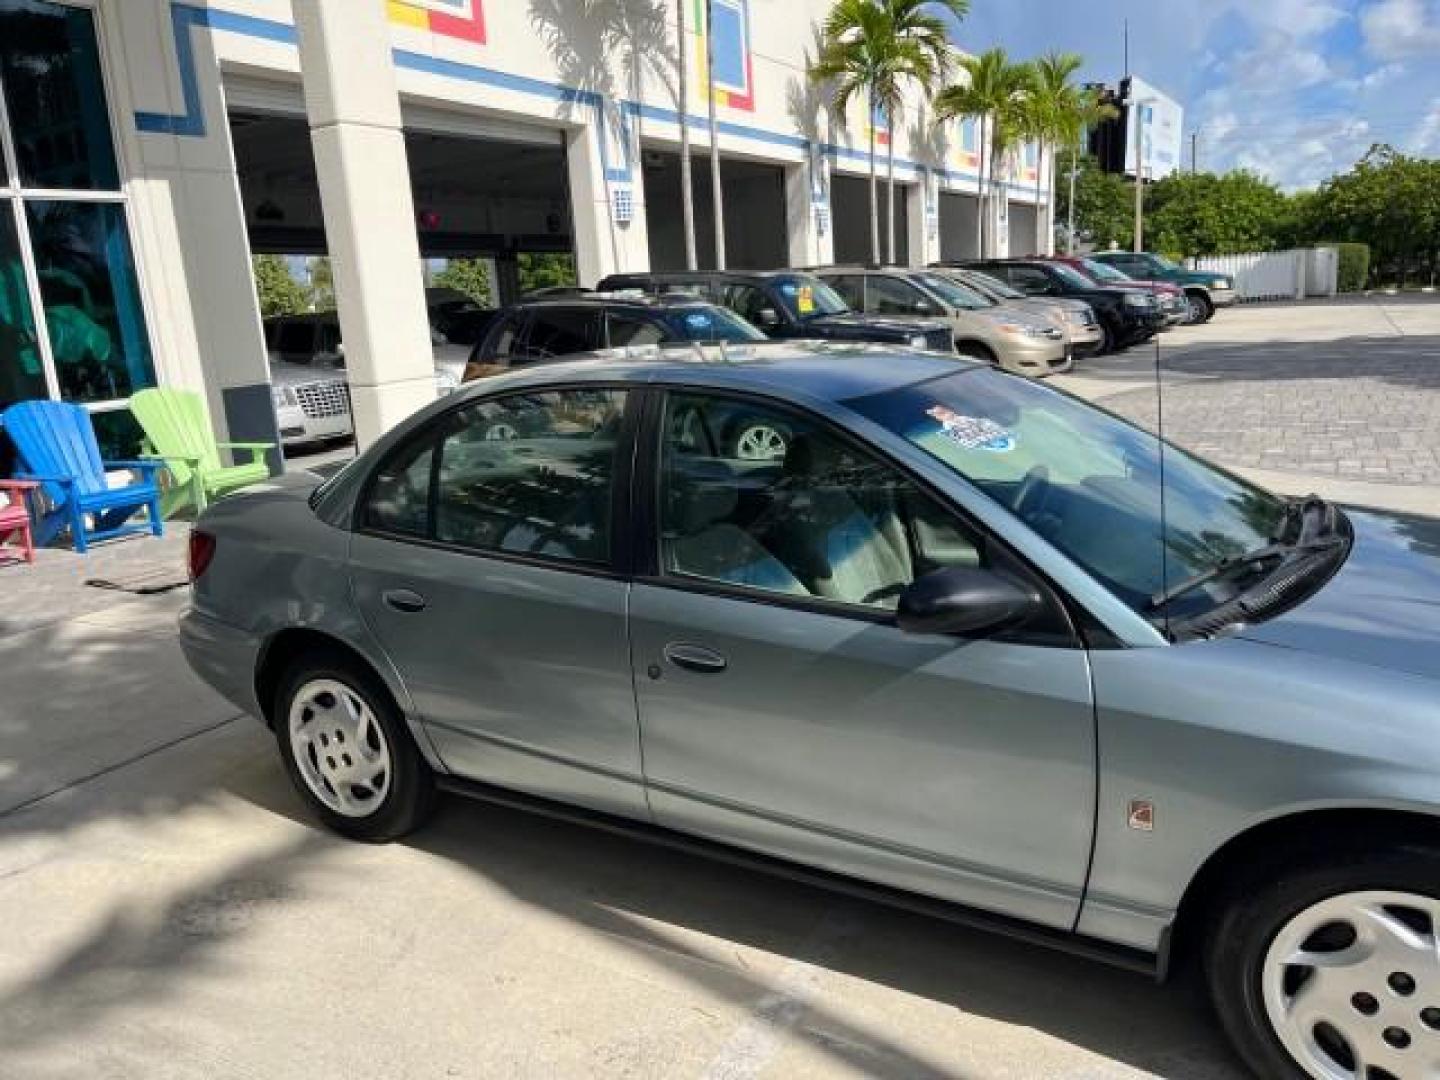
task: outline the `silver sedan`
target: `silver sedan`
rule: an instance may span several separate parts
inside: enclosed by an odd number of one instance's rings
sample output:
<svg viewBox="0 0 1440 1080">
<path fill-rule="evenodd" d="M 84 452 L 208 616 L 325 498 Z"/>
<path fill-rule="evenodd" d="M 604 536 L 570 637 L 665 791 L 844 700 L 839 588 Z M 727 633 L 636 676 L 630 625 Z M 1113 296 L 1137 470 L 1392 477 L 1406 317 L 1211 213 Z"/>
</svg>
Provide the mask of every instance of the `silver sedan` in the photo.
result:
<svg viewBox="0 0 1440 1080">
<path fill-rule="evenodd" d="M 504 800 L 763 865 L 1164 975 L 1174 957 L 1201 957 L 1221 1020 L 1242 1055 L 1261 1076 L 1433 1077 L 1440 1058 L 1440 546 L 1434 525 L 1342 511 L 1317 499 L 1281 500 L 1058 390 L 952 358 L 883 348 L 782 345 L 541 366 L 467 387 L 404 422 L 326 484 L 300 475 L 211 506 L 192 534 L 193 605 L 181 620 L 184 651 L 200 675 L 272 728 L 286 769 L 318 819 L 367 841 L 399 837 L 422 823 L 439 788 Z M 728 432 L 759 423 L 786 434 L 774 454 L 737 454 Z"/>
</svg>

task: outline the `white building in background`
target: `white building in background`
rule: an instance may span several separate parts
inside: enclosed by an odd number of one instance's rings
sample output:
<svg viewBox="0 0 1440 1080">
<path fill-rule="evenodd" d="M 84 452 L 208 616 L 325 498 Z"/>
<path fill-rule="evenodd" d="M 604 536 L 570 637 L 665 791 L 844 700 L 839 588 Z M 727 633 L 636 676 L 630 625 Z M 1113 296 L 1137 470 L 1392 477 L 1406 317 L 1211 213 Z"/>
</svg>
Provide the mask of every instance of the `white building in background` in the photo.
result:
<svg viewBox="0 0 1440 1080">
<path fill-rule="evenodd" d="M 380 430 L 433 392 L 422 296 L 422 259 L 461 256 L 493 259 L 503 296 L 514 295 L 518 261 L 529 253 L 570 252 L 583 285 L 614 271 L 681 266 L 675 0 L 215 0 L 0 0 L 0 403 L 45 396 L 85 402 L 105 438 L 120 446 L 134 433 L 125 401 L 143 385 L 176 385 L 206 392 L 222 440 L 275 438 L 263 333 L 250 275 L 250 254 L 331 255 L 361 436 Z M 805 72 L 830 0 L 714 0 L 717 103 L 729 267 L 754 269 L 869 259 L 867 140 L 875 123 L 882 179 L 893 142 L 897 191 L 897 261 L 913 264 L 976 254 L 979 129 L 974 122 L 934 126 L 918 97 L 895 119 L 835 115 Z M 687 0 L 691 129 L 700 263 L 712 265 L 703 0 Z M 1033 151 L 1012 162 L 997 205 L 999 253 L 1034 250 L 1037 212 L 1050 218 L 1049 193 L 1037 189 Z"/>
</svg>

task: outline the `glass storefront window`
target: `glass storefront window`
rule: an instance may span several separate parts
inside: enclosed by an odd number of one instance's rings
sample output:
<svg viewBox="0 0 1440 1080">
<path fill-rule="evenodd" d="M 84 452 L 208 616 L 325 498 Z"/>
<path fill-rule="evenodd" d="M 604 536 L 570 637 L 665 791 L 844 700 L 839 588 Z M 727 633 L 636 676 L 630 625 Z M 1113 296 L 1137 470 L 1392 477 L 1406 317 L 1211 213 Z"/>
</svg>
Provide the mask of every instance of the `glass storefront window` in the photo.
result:
<svg viewBox="0 0 1440 1080">
<path fill-rule="evenodd" d="M 83 402 L 128 397 L 134 391 L 154 384 L 153 365 L 143 317 L 123 207 L 113 203 L 26 200 L 26 211 L 53 359 L 64 399 Z"/>
<path fill-rule="evenodd" d="M 17 400 L 44 398 L 56 391 L 65 400 L 100 406 L 92 415 L 107 444 L 119 446 L 134 442 L 134 422 L 120 405 L 137 390 L 155 385 L 154 364 L 145 321 L 102 71 L 96 11 L 89 7 L 46 0 L 0 0 L 0 241 L 0 409 Z"/>
<path fill-rule="evenodd" d="M 22 186 L 52 189 L 118 190 L 119 182 L 93 16 L 89 10 L 41 0 L 0 0 L 0 69 Z"/>
<path fill-rule="evenodd" d="M 0 410 L 15 401 L 46 396 L 47 391 L 42 360 L 23 269 L 11 201 L 0 198 Z"/>
</svg>

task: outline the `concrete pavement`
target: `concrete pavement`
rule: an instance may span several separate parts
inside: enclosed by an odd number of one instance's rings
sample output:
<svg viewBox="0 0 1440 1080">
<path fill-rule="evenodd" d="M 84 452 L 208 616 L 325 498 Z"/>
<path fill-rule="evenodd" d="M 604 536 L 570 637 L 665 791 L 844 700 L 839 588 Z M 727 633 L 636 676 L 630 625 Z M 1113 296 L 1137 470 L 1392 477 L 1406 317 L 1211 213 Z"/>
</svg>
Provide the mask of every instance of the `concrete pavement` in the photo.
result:
<svg viewBox="0 0 1440 1080">
<path fill-rule="evenodd" d="M 1317 493 L 1348 504 L 1440 516 L 1440 298 L 1422 295 L 1401 297 L 1348 297 L 1324 303 L 1247 305 L 1220 312 L 1210 325 L 1178 328 L 1158 338 L 1158 371 L 1163 413 L 1157 411 L 1157 350 L 1151 346 L 1136 347 L 1121 355 L 1084 360 L 1075 374 L 1055 377 L 1056 384 L 1153 429 L 1161 415 L 1169 439 L 1282 493 Z"/>
<path fill-rule="evenodd" d="M 314 827 L 282 773 L 270 735 L 201 686 L 185 668 L 172 639 L 183 591 L 147 598 L 107 592 L 0 634 L 0 1076 L 8 1080 L 91 1078 L 566 1077 L 1139 1077 L 1235 1078 L 1238 1074 L 1197 993 L 1045 951 L 623 839 L 451 799 L 432 824 L 408 842 L 377 847 L 341 841 Z M 110 549 L 112 563 L 148 557 L 143 540 Z M 26 571 L 0 570 L 5 587 Z"/>
</svg>

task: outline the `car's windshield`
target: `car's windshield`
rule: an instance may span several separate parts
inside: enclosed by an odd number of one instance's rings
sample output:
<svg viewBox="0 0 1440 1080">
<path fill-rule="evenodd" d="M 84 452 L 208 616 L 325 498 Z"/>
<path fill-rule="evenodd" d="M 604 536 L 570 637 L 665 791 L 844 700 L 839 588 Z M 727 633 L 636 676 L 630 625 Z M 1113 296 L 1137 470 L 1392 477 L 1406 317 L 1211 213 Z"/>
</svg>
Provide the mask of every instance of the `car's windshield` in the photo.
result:
<svg viewBox="0 0 1440 1080">
<path fill-rule="evenodd" d="M 1065 264 L 1053 263 L 1051 267 L 1056 274 L 1071 287 L 1081 289 L 1093 289 L 1096 283 L 1078 271 Z"/>
<path fill-rule="evenodd" d="M 954 307 L 967 310 L 978 310 L 994 306 L 993 302 L 974 291 L 940 274 L 918 273 L 912 276 L 914 281 L 937 295 L 947 303 Z"/>
<path fill-rule="evenodd" d="M 841 314 L 848 312 L 850 308 L 836 291 L 818 278 L 808 275 L 782 275 L 772 279 L 777 294 L 791 316 L 802 321 L 817 316 Z"/>
<path fill-rule="evenodd" d="M 1268 544 L 1280 529 L 1286 503 L 1166 443 L 1162 463 L 1161 444 L 1154 435 L 1054 389 L 999 373 L 971 371 L 848 402 L 848 406 L 901 436 L 959 474 L 1014 514 L 1140 613 L 1153 617 L 1151 597 L 1228 559 Z M 1182 617 L 1230 598 L 1236 586 L 1221 581 L 1190 594 L 1168 613 Z"/>
<path fill-rule="evenodd" d="M 1125 283 L 1133 280 L 1130 276 L 1103 262 L 1092 259 L 1085 259 L 1082 264 L 1086 272 L 1097 281 L 1104 283 Z"/>
<path fill-rule="evenodd" d="M 985 294 L 1003 299 L 1026 299 L 1027 295 L 1004 282 L 985 274 L 975 272 L 962 275 L 961 280 L 967 285 Z"/>
<path fill-rule="evenodd" d="M 766 336 L 744 319 L 727 309 L 712 305 L 695 305 L 662 312 L 662 318 L 669 330 L 673 340 L 707 342 L 723 341 L 728 342 L 751 342 L 767 340 Z"/>
</svg>

